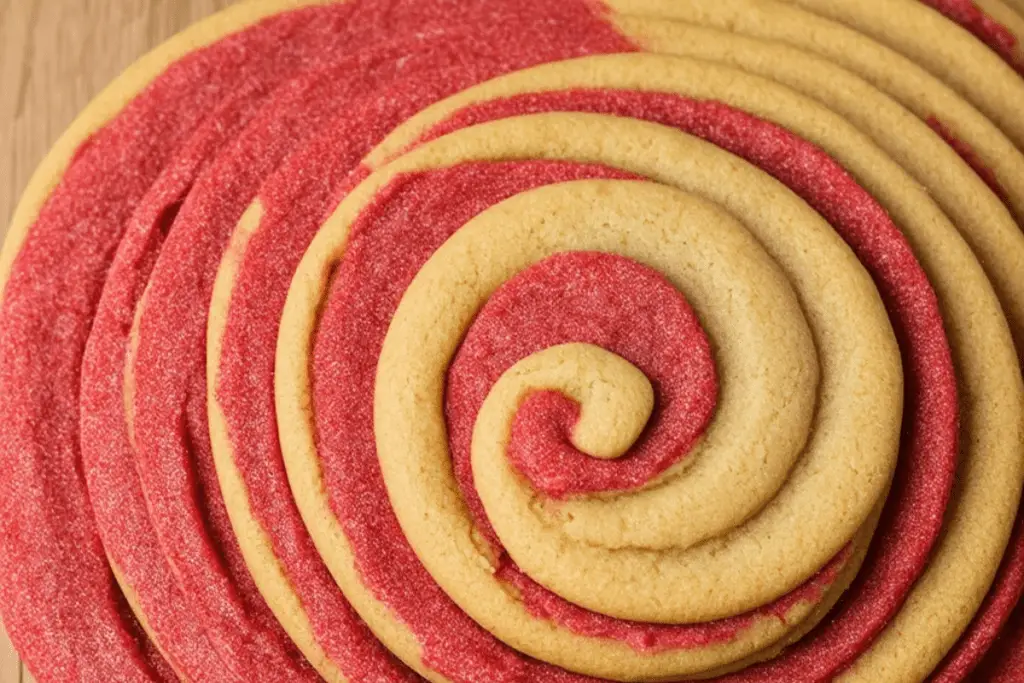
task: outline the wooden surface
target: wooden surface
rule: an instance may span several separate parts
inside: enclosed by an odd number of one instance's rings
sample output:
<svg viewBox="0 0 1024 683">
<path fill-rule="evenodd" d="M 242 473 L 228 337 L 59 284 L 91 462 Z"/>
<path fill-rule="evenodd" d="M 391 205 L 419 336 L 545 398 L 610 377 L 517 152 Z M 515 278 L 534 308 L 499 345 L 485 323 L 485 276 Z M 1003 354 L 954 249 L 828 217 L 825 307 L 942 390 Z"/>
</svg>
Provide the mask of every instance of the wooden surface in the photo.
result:
<svg viewBox="0 0 1024 683">
<path fill-rule="evenodd" d="M 16 202 L 34 169 L 54 140 L 98 91 L 141 54 L 195 20 L 230 4 L 232 0 L 0 0 L 0 165 L 0 231 L 5 231 Z M 0 627 L 0 683 L 26 683 L 34 680 L 21 663 Z"/>
</svg>

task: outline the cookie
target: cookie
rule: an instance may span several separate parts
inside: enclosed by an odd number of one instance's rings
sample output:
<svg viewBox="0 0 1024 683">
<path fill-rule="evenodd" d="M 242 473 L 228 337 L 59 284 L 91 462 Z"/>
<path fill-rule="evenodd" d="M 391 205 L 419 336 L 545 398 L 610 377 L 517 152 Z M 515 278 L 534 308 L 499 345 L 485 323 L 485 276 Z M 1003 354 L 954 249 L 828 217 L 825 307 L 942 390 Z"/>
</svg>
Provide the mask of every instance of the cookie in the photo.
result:
<svg viewBox="0 0 1024 683">
<path fill-rule="evenodd" d="M 97 101 L 44 165 L 20 210 L 2 261 L 12 274 L 4 299 L 5 459 L 20 476 L 9 485 L 42 492 L 1 517 L 8 524 L 47 512 L 53 545 L 6 533 L 1 557 L 57 568 L 0 585 L 5 621 L 36 673 L 119 678 L 397 680 L 629 680 L 687 676 L 742 680 L 962 680 L 975 667 L 994 680 L 1012 675 L 1024 545 L 1011 529 L 1020 492 L 1021 375 L 1024 179 L 1012 42 L 1019 18 L 1011 3 L 880 3 L 615 0 L 599 5 L 486 2 L 468 12 L 444 4 L 314 3 L 258 0 L 221 14 L 152 55 Z M 671 54 L 597 57 L 527 68 L 591 53 L 641 51 Z M 78 265 L 66 274 L 41 267 L 56 258 Z M 38 601 L 54 585 L 67 600 Z M 98 131 L 68 162 L 84 133 Z"/>
<path fill-rule="evenodd" d="M 210 63 L 222 59 L 222 66 L 226 66 L 243 54 L 252 61 L 249 65 L 249 73 L 259 72 L 258 49 L 272 48 L 276 53 L 287 40 L 284 36 L 291 35 L 291 40 L 302 42 L 302 32 L 295 33 L 295 23 L 302 24 L 303 18 L 286 17 L 279 20 L 275 18 L 277 33 L 262 26 L 238 38 L 233 38 L 211 51 L 216 54 L 205 53 L 179 63 L 161 77 L 171 83 L 166 87 L 172 91 L 175 86 L 180 90 L 167 97 L 179 103 L 188 102 L 189 116 L 165 123 L 180 127 L 176 130 L 177 138 L 167 130 L 158 131 L 160 111 L 166 111 L 160 93 L 151 94 L 161 88 L 152 85 L 147 92 L 149 99 L 150 112 L 140 116 L 143 121 L 148 116 L 155 119 L 155 124 L 143 127 L 138 124 L 139 119 L 128 120 L 129 116 L 125 114 L 124 130 L 150 130 L 155 136 L 164 138 L 164 150 L 171 150 L 183 142 L 195 120 L 201 118 L 218 97 L 231 90 L 230 85 L 223 82 L 234 78 L 244 82 L 246 76 L 245 70 L 221 74 L 210 68 Z M 41 174 L 36 190 L 28 193 L 29 198 L 23 205 L 21 223 L 24 227 L 11 230 L 12 239 L 4 257 L 11 261 L 18 250 L 17 240 L 21 239 L 23 230 L 27 228 L 36 209 L 32 206 L 42 202 L 51 183 L 55 183 L 54 167 L 59 167 L 70 156 L 71 148 L 84 138 L 82 131 L 89 132 L 105 119 L 110 117 L 152 78 L 175 59 L 227 33 L 240 30 L 270 14 L 294 7 L 298 3 L 286 2 L 268 2 L 245 5 L 213 18 L 194 31 L 171 43 L 163 50 L 146 59 L 127 76 L 94 106 L 95 112 L 85 117 L 74 140 L 64 144 L 56 152 Z M 145 149 L 139 148 L 137 153 L 143 168 L 134 168 L 122 151 L 116 151 L 109 158 L 125 165 L 125 174 L 138 176 L 139 193 L 145 191 L 145 184 L 160 169 L 161 159 L 155 152 L 147 158 Z M 112 253 L 126 217 L 120 219 L 116 213 L 111 213 L 110 232 L 105 239 L 112 240 L 110 248 L 88 244 L 89 254 L 95 247 L 106 254 Z M 26 654 L 34 671 L 46 673 L 47 668 L 46 659 L 57 659 L 49 664 L 59 669 L 64 665 L 58 658 L 39 657 L 39 664 L 34 663 L 36 657 Z M 124 201 L 127 208 L 133 200 L 131 195 L 126 193 L 123 184 L 113 183 L 111 187 L 117 201 Z M 62 638 L 62 628 L 51 627 L 52 634 L 43 639 L 43 643 L 53 636 L 64 643 L 73 644 L 71 638 Z M 97 297 L 99 293 L 95 278 L 86 278 L 80 285 L 90 284 L 89 296 Z M 83 627 L 86 638 L 92 640 L 94 632 L 102 632 L 101 628 L 90 629 L 86 620 Z M 311 53 L 326 46 L 323 42 L 312 41 L 305 49 Z M 344 21 L 336 20 L 333 24 L 329 23 L 320 28 L 328 33 L 337 29 Z M 86 327 L 91 314 L 88 306 L 83 305 L 80 316 Z M 7 621 L 17 640 L 17 617 L 13 616 Z M 94 656 L 71 658 L 83 662 L 103 659 Z M 188 92 L 194 92 L 208 99 L 191 101 Z M 189 620 L 191 616 L 184 612 L 178 612 L 170 616 Z M 106 586 L 109 582 L 98 578 L 91 582 L 97 586 Z M 63 586 L 75 586 L 75 581 L 70 579 L 57 582 Z M 26 597 L 26 603 L 46 604 L 46 600 L 36 600 Z M 71 600 L 79 610 L 83 602 L 91 604 L 89 600 Z M 67 446 L 67 453 L 77 453 L 77 446 Z M 73 470 L 74 457 L 64 463 Z M 121 637 L 115 641 L 129 643 L 131 638 Z M 181 77 L 192 69 L 192 79 Z M 417 21 L 412 12 L 409 16 L 410 23 Z M 96 263 L 97 273 L 106 267 Z M 69 389 L 65 395 L 71 397 L 76 392 Z M 75 561 L 60 564 L 75 567 Z M 28 386 L 26 382 L 19 380 L 15 384 Z M 199 86 L 197 90 L 190 91 L 186 88 Z M 122 145 L 129 143 L 126 137 L 121 141 Z M 333 15 L 337 17 L 337 8 L 332 8 Z M 313 15 L 306 14 L 305 22 Z M 92 139 L 91 144 L 97 144 L 97 139 Z M 578 49 L 578 44 L 574 42 L 574 49 Z M 367 11 L 374 12 L 370 6 Z M 53 649 L 60 649 L 63 644 Z"/>
</svg>

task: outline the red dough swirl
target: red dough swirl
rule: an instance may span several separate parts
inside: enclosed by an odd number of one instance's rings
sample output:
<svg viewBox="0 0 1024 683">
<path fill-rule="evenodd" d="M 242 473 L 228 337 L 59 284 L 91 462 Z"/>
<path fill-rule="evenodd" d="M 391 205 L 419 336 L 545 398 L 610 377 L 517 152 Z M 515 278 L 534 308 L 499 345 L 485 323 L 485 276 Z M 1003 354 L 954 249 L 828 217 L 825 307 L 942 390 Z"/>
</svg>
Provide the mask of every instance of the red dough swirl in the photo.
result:
<svg viewBox="0 0 1024 683">
<path fill-rule="evenodd" d="M 643 485 L 688 454 L 712 417 L 718 388 L 710 347 L 691 308 L 663 278 L 626 261 L 596 254 L 554 257 L 501 289 L 477 317 L 449 371 L 446 393 L 446 412 L 452 455 L 462 490 L 479 523 L 486 525 L 486 517 L 475 501 L 470 460 L 473 419 L 492 385 L 517 361 L 543 349 L 572 341 L 597 345 L 625 358 L 650 380 L 658 399 L 641 444 L 637 443 L 629 458 L 597 461 L 576 449 L 566 438 L 580 418 L 578 405 L 556 392 L 533 394 L 522 404 L 512 428 L 509 456 L 517 470 L 538 490 L 557 499 L 577 494 L 635 488 Z M 567 295 L 554 298 L 551 293 L 565 291 Z"/>
</svg>

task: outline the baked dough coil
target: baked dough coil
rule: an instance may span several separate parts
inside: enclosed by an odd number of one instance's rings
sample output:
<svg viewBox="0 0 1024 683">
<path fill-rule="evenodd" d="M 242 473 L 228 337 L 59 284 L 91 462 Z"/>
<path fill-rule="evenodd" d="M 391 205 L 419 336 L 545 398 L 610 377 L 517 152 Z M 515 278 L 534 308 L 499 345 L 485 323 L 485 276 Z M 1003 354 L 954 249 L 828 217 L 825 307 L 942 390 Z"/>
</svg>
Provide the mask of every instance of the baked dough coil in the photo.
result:
<svg viewBox="0 0 1024 683">
<path fill-rule="evenodd" d="M 41 167 L 18 209 L 0 263 L 0 461 L 9 476 L 0 483 L 0 610 L 23 656 L 40 679 L 434 681 L 633 680 L 826 681 L 1013 680 L 1020 654 L 1024 546 L 1021 355 L 1024 344 L 1024 146 L 1020 0 L 728 0 L 480 3 L 463 12 L 441 3 L 380 7 L 372 1 L 255 0 L 203 22 L 142 60 L 83 113 Z"/>
</svg>

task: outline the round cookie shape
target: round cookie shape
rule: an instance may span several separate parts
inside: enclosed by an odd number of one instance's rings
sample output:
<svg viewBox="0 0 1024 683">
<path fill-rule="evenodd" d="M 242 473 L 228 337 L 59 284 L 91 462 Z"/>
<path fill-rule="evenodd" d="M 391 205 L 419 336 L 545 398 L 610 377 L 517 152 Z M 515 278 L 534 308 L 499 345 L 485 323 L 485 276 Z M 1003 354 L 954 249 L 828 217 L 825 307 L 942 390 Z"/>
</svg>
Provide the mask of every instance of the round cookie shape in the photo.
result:
<svg viewBox="0 0 1024 683">
<path fill-rule="evenodd" d="M 43 513 L 58 542 L 41 544 L 29 534 L 0 534 L 0 559 L 44 568 L 19 578 L 13 620 L 2 580 L 0 602 L 13 635 L 42 679 L 97 676 L 128 680 L 307 677 L 331 680 L 592 680 L 694 676 L 729 681 L 966 679 L 1014 680 L 1021 639 L 1017 605 L 1024 582 L 1020 510 L 1024 235 L 1024 162 L 1012 103 L 1021 89 L 1012 71 L 1020 0 L 882 3 L 613 0 L 603 4 L 484 1 L 465 12 L 442 2 L 255 0 L 216 16 L 145 58 L 75 123 L 33 179 L 0 259 L 0 339 L 6 460 L 32 497 L 10 498 L 0 517 L 8 531 Z M 802 491 L 814 510 L 726 568 L 788 556 L 770 582 L 734 581 L 701 597 L 675 588 L 657 557 L 720 556 Z M 709 306 L 703 279 L 683 276 L 727 224 L 757 236 L 754 251 L 736 246 L 713 257 L 714 270 L 761 262 L 781 273 L 781 290 L 729 276 Z M 834 486 L 854 496 L 838 506 L 845 521 L 824 546 L 810 539 L 822 508 L 802 481 L 825 481 L 832 467 Z M 855 462 L 847 476 L 815 454 L 835 425 L 872 412 L 883 417 L 839 440 Z M 707 229 L 677 243 L 675 260 L 650 267 L 623 257 L 686 232 L 688 215 Z M 542 61 L 638 48 L 685 57 L 613 56 L 540 66 L 475 87 L 474 83 Z M 322 220 L 328 219 L 306 258 L 336 265 L 310 280 L 302 267 L 282 326 L 287 284 Z M 855 335 L 823 324 L 847 297 L 865 304 Z M 569 249 L 508 266 L 508 257 L 565 238 Z M 875 371 L 895 378 L 848 391 L 871 373 L 838 371 L 886 359 Z M 834 282 L 800 268 L 815 253 Z M 804 246 L 810 235 L 829 236 L 839 251 Z M 590 242 L 619 224 L 632 227 L 606 243 Z M 868 279 L 825 222 L 831 224 L 867 269 Z M 357 160 L 403 120 L 411 118 L 360 164 Z M 921 35 L 904 35 L 900 17 L 917 20 Z M 798 241 L 788 257 L 770 235 Z M 790 326 L 770 330 L 758 310 Z M 184 396 L 180 416 L 159 410 Z M 818 550 L 792 556 L 784 542 Z M 849 399 L 865 409 L 832 411 Z"/>
</svg>

